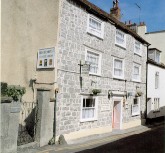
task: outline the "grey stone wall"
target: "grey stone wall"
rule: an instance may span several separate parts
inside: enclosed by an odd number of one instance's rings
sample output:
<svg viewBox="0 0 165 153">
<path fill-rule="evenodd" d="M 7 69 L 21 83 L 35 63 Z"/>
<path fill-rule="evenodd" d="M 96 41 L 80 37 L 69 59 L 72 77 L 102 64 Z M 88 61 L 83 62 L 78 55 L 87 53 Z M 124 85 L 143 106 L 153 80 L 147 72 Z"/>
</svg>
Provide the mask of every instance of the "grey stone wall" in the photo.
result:
<svg viewBox="0 0 165 153">
<path fill-rule="evenodd" d="M 10 100 L 6 99 L 8 100 L 1 100 L 0 106 L 1 110 L 0 109 L 1 116 L 1 120 L 0 118 L 1 124 L 0 138 L 1 148 L 1 153 L 17 153 L 17 143 L 18 131 L 19 121 L 20 103 L 18 102 L 14 102 Z"/>
<path fill-rule="evenodd" d="M 115 35 L 116 27 L 105 21 L 104 28 L 104 38 L 103 40 L 91 35 L 86 32 L 87 28 L 87 18 L 88 12 L 84 9 L 73 2 L 69 0 L 64 0 L 62 5 L 60 17 L 61 19 L 59 41 L 58 47 L 59 49 L 57 65 L 58 67 L 58 78 L 59 92 L 57 98 L 57 135 L 62 134 L 68 133 L 76 131 L 83 129 L 87 129 L 111 125 L 112 111 L 112 104 L 108 97 L 108 90 L 116 90 L 125 91 L 125 87 L 128 92 L 131 91 L 136 91 L 136 86 L 139 86 L 144 94 L 142 95 L 141 100 L 141 109 L 143 113 L 145 109 L 146 75 L 146 65 L 147 51 L 145 46 L 143 46 L 143 50 L 142 57 L 134 55 L 134 39 L 131 35 L 127 34 L 127 42 L 126 49 L 123 49 L 115 45 Z M 102 90 L 102 94 L 98 98 L 98 120 L 90 122 L 80 122 L 81 102 L 81 96 L 79 76 L 79 67 L 78 65 L 80 60 L 85 61 L 85 51 L 86 47 L 94 49 L 102 54 L 101 71 L 101 76 L 83 75 L 83 89 L 86 90 L 91 88 L 91 80 L 96 82 L 92 87 L 98 87 Z M 113 57 L 124 58 L 125 62 L 125 79 L 127 80 L 126 85 L 124 80 L 115 80 L 112 75 L 113 69 Z M 132 82 L 132 70 L 133 62 L 141 64 L 142 73 L 142 79 L 141 83 Z M 123 123 L 140 118 L 140 116 L 132 117 L 131 112 L 131 106 L 133 101 L 133 97 L 129 97 L 127 100 L 128 104 L 128 108 L 126 109 L 123 108 Z"/>
</svg>

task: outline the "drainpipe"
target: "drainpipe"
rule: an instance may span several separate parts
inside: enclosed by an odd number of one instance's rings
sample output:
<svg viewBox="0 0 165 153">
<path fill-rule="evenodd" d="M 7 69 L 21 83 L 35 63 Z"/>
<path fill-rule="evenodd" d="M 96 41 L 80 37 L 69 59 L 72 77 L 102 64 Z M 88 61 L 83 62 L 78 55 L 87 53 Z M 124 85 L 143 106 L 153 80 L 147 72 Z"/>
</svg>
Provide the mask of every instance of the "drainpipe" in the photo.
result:
<svg viewBox="0 0 165 153">
<path fill-rule="evenodd" d="M 54 109 L 54 121 L 53 132 L 54 144 L 56 143 L 56 137 L 55 139 L 56 135 L 56 107 L 57 99 L 57 95 L 58 91 L 56 89 L 55 92 L 55 96 Z"/>
<path fill-rule="evenodd" d="M 148 89 L 148 54 L 149 46 L 152 44 L 147 44 L 147 56 L 146 69 L 146 110 L 145 114 L 146 124 L 148 123 L 147 120 L 148 122 L 147 117 L 147 99 L 148 101 L 147 97 L 148 97 L 147 91 L 148 93 L 147 87 Z"/>
</svg>

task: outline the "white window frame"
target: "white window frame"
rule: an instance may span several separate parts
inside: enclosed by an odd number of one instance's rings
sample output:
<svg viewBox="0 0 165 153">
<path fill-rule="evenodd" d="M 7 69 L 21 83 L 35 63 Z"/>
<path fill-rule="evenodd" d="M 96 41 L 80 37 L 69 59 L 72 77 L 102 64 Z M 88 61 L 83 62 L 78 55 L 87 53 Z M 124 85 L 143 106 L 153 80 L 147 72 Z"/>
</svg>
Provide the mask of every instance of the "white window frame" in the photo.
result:
<svg viewBox="0 0 165 153">
<path fill-rule="evenodd" d="M 156 51 L 155 51 L 155 61 L 158 63 L 160 63 L 160 52 Z M 157 60 L 157 54 L 159 58 Z"/>
<path fill-rule="evenodd" d="M 142 45 L 139 41 L 135 40 L 134 43 L 134 53 L 140 56 L 142 56 Z M 140 51 L 138 53 L 136 50 L 136 42 L 140 44 Z"/>
<path fill-rule="evenodd" d="M 114 57 L 113 60 L 113 78 L 120 79 L 124 79 L 124 59 L 122 59 Z M 114 68 L 115 65 L 115 60 L 119 60 L 122 61 L 122 76 L 119 76 L 115 75 L 115 69 L 114 71 L 115 67 Z"/>
<path fill-rule="evenodd" d="M 132 77 L 132 81 L 139 82 L 141 82 L 141 65 L 134 63 L 133 64 L 133 68 Z M 134 78 L 134 70 L 135 66 L 139 68 L 139 78 L 137 79 Z"/>
<path fill-rule="evenodd" d="M 160 111 L 160 98 L 154 98 L 154 106 L 153 106 L 154 108 L 154 112 L 156 112 Z"/>
<path fill-rule="evenodd" d="M 126 48 L 126 33 L 125 33 L 118 29 L 116 29 L 115 38 L 115 44 L 124 48 Z M 118 32 L 124 35 L 124 44 L 121 44 L 117 42 L 117 37 L 116 39 L 117 35 L 117 31 Z"/>
<path fill-rule="evenodd" d="M 133 99 L 132 110 L 132 116 L 135 116 L 140 115 L 140 97 L 136 97 Z M 135 106 L 136 107 L 138 108 L 138 111 L 135 112 L 133 111 Z M 137 103 L 139 104 L 134 104 L 134 100 L 137 99 Z"/>
<path fill-rule="evenodd" d="M 155 89 L 158 89 L 159 87 L 159 82 L 160 78 L 159 80 L 160 76 L 159 78 L 159 72 L 156 72 L 155 75 Z"/>
<path fill-rule="evenodd" d="M 87 23 L 87 33 L 89 33 L 98 37 L 102 39 L 104 39 L 104 22 L 96 17 L 90 14 L 88 14 Z M 97 30 L 98 29 L 93 29 L 93 28 L 89 26 L 90 22 L 90 18 L 91 18 L 95 21 L 101 24 L 101 31 Z"/>
<path fill-rule="evenodd" d="M 80 118 L 80 122 L 94 121 L 98 119 L 98 97 L 94 96 L 81 96 L 81 109 Z M 94 117 L 93 118 L 89 118 L 83 119 L 82 117 L 83 113 L 82 115 L 83 111 L 82 112 L 83 108 L 83 100 L 84 98 L 88 99 L 89 98 L 95 99 L 95 104 Z"/>
<path fill-rule="evenodd" d="M 94 75 L 101 76 L 101 66 L 102 54 L 101 53 L 96 51 L 92 49 L 86 48 L 85 51 L 85 61 L 88 65 L 87 58 L 87 56 L 88 52 L 95 53 L 93 54 L 98 54 L 99 58 L 98 67 L 98 72 L 97 73 L 93 73 L 89 71 L 90 76 L 91 75 Z"/>
</svg>

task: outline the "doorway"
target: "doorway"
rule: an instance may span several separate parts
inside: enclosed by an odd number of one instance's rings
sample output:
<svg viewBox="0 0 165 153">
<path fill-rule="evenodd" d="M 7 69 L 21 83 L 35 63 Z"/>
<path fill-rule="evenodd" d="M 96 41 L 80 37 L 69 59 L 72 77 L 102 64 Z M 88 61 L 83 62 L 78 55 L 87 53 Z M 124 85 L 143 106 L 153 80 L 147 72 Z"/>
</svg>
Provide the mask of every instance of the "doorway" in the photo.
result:
<svg viewBox="0 0 165 153">
<path fill-rule="evenodd" d="M 121 129 L 122 119 L 122 107 L 121 103 L 122 105 L 121 100 L 114 100 L 113 113 L 112 117 L 113 115 L 112 122 L 112 128 L 115 129 Z"/>
</svg>

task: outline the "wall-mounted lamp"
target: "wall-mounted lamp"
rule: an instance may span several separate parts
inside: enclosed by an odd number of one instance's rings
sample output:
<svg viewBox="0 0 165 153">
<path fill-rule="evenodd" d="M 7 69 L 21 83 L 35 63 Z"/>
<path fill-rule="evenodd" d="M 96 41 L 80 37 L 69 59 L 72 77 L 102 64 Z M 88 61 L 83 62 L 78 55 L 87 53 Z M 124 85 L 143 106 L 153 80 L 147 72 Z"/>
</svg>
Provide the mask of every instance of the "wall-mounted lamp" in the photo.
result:
<svg viewBox="0 0 165 153">
<path fill-rule="evenodd" d="M 108 99 L 110 99 L 113 95 L 112 91 L 110 90 L 108 90 Z"/>
</svg>

